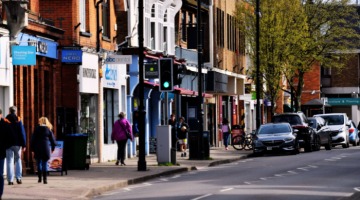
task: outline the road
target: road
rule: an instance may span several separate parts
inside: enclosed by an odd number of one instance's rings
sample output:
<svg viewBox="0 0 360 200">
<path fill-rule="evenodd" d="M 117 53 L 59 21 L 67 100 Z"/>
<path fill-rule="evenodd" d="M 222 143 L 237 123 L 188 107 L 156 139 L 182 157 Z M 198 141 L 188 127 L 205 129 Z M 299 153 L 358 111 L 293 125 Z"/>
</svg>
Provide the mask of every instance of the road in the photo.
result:
<svg viewBox="0 0 360 200">
<path fill-rule="evenodd" d="M 162 177 L 142 184 L 133 185 L 109 192 L 93 198 L 103 200 L 118 199 L 149 200 L 153 199 L 160 200 L 170 199 L 175 200 L 216 200 L 220 199 L 233 200 L 245 199 L 258 200 L 281 200 L 285 199 L 300 200 L 335 200 L 345 197 L 351 196 L 356 190 L 360 190 L 360 175 L 359 171 L 360 161 L 360 147 L 352 147 L 348 149 L 343 149 L 339 146 L 330 151 L 323 150 L 310 153 L 302 153 L 298 155 L 266 155 L 262 157 L 251 158 L 220 166 L 203 168 L 199 170 L 166 177 Z"/>
</svg>

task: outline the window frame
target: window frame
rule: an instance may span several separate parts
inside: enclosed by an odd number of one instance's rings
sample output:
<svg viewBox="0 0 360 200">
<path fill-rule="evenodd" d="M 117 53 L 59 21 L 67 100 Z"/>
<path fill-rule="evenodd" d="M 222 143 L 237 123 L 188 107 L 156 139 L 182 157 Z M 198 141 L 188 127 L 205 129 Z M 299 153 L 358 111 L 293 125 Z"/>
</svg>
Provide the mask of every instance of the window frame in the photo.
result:
<svg viewBox="0 0 360 200">
<path fill-rule="evenodd" d="M 106 3 L 102 2 L 102 25 L 103 29 L 102 34 L 103 32 L 102 36 L 105 37 L 110 38 L 111 34 L 110 33 L 110 3 L 109 1 Z"/>
</svg>

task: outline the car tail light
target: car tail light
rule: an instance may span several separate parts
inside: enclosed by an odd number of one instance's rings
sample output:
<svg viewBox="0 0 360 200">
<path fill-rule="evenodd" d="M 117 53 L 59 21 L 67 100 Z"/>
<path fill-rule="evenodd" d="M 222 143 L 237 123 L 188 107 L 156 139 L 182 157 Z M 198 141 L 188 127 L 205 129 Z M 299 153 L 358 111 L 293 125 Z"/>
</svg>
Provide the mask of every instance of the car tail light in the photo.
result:
<svg viewBox="0 0 360 200">
<path fill-rule="evenodd" d="M 295 129 L 306 129 L 308 127 L 303 125 L 302 125 L 298 125 L 293 127 Z"/>
<path fill-rule="evenodd" d="M 354 129 L 349 129 L 349 133 L 353 133 L 354 131 Z"/>
</svg>

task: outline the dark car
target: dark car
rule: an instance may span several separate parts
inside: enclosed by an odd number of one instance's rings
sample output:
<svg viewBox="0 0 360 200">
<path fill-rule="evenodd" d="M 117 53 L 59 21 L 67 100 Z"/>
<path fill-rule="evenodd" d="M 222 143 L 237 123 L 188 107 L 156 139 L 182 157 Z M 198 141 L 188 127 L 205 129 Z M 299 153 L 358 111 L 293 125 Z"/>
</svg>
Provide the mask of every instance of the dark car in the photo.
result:
<svg viewBox="0 0 360 200">
<path fill-rule="evenodd" d="M 300 150 L 299 143 L 297 139 L 297 129 L 292 128 L 289 123 L 270 123 L 261 126 L 253 135 L 253 151 L 254 155 L 262 155 L 268 152 L 289 152 L 293 154 L 298 154 Z"/>
<path fill-rule="evenodd" d="M 315 132 L 311 126 L 312 126 L 312 122 L 308 120 L 306 116 L 301 112 L 296 112 L 298 113 L 288 113 L 278 114 L 273 116 L 272 121 L 274 123 L 278 123 L 282 122 L 284 123 L 288 123 L 291 125 L 293 129 L 297 129 L 298 130 L 297 139 L 299 142 L 300 147 L 305 149 L 305 152 L 312 152 L 314 148 L 315 143 L 314 140 Z"/>
<path fill-rule="evenodd" d="M 321 146 L 325 146 L 326 151 L 327 150 L 331 150 L 332 146 L 332 139 L 331 130 L 327 125 L 324 119 L 320 117 L 314 117 L 312 118 L 308 118 L 308 120 L 313 122 L 312 128 L 313 128 L 316 134 L 315 141 L 315 149 L 319 151 Z"/>
</svg>

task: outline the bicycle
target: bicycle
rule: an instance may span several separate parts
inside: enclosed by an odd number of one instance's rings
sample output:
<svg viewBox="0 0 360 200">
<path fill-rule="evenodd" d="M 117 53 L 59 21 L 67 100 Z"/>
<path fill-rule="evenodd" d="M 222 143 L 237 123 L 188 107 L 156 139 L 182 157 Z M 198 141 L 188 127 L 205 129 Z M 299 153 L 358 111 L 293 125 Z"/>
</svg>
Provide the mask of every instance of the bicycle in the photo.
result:
<svg viewBox="0 0 360 200">
<path fill-rule="evenodd" d="M 245 134 L 245 136 L 243 135 L 239 135 L 232 138 L 232 145 L 234 149 L 239 150 L 252 150 L 253 146 L 253 140 L 251 134 Z"/>
</svg>

